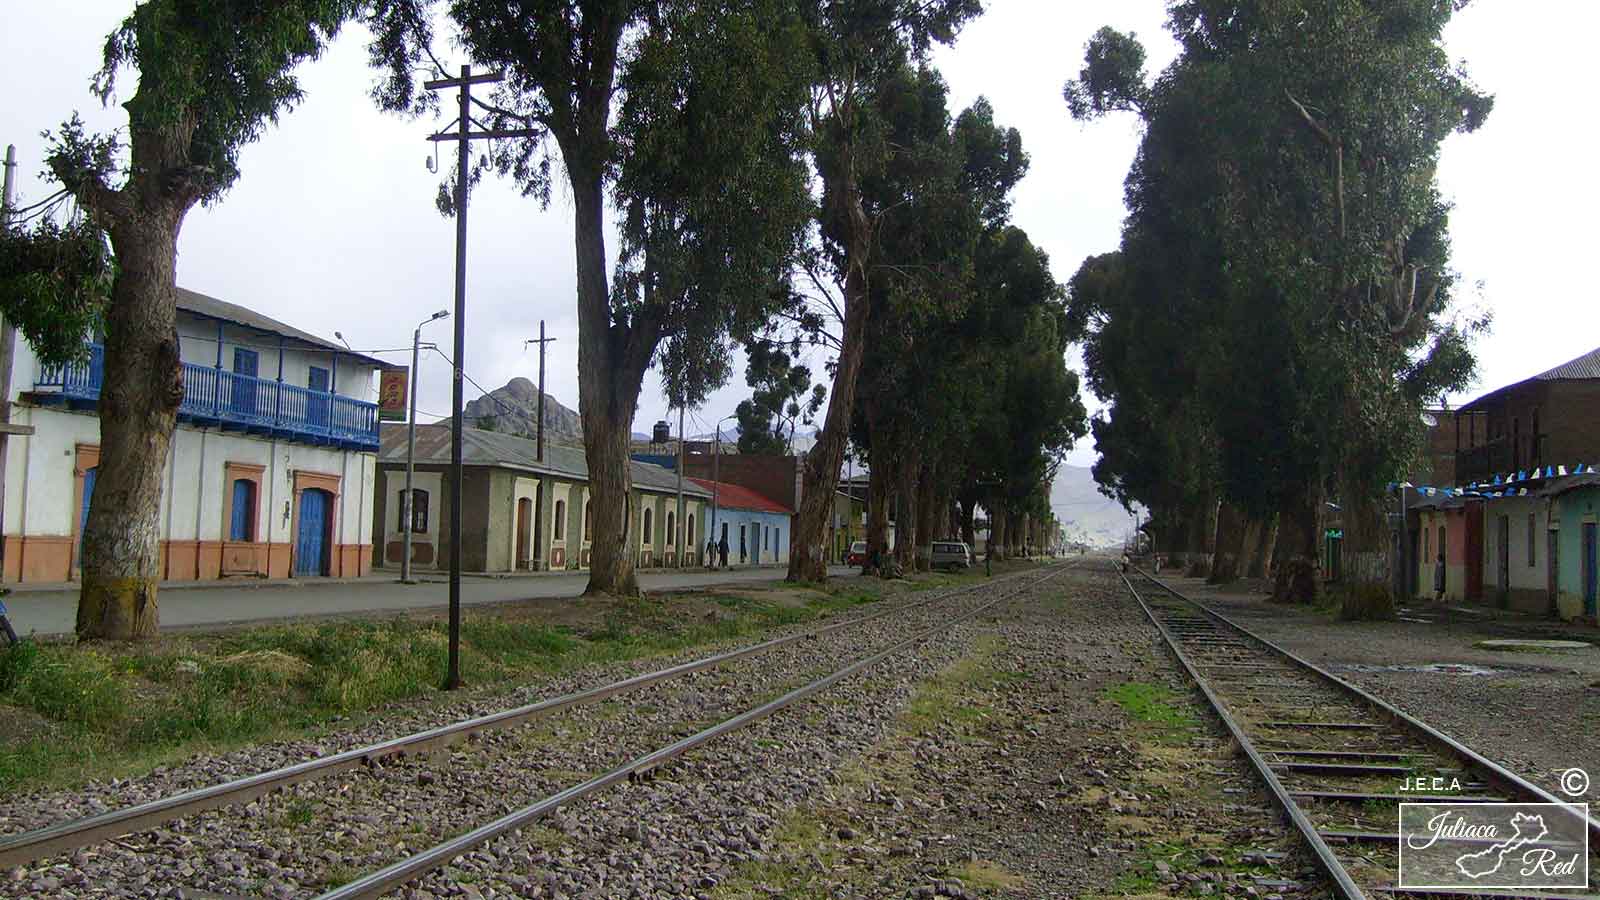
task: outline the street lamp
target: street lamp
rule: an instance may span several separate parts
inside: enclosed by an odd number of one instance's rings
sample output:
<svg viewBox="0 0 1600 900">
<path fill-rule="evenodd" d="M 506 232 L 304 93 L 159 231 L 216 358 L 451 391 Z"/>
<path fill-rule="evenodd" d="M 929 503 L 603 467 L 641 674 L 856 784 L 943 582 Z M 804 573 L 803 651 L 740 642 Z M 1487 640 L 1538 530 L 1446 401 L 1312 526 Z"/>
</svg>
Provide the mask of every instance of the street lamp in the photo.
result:
<svg viewBox="0 0 1600 900">
<path fill-rule="evenodd" d="M 735 418 L 737 414 L 732 414 L 717 421 L 714 433 L 713 477 L 713 487 L 712 538 L 720 549 L 721 537 L 718 527 L 719 499 L 719 486 L 720 433 L 722 423 Z"/>
<path fill-rule="evenodd" d="M 420 329 L 425 325 L 449 315 L 448 310 L 440 310 L 419 324 L 414 331 L 413 352 L 411 369 L 410 404 L 407 439 L 405 487 L 402 497 L 403 533 L 403 550 L 401 582 L 414 584 L 411 571 L 412 549 L 412 535 L 414 528 L 413 505 L 413 481 L 416 416 L 416 398 L 417 372 L 420 343 Z"/>
</svg>

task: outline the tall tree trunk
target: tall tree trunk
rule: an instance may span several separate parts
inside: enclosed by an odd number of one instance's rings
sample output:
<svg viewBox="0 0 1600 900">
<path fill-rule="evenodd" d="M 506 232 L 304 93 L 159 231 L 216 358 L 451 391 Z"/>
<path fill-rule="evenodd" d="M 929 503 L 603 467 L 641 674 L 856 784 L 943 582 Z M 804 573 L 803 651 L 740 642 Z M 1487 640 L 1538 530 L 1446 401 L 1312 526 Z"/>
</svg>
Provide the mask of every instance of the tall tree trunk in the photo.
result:
<svg viewBox="0 0 1600 900">
<path fill-rule="evenodd" d="M 1244 535 L 1245 523 L 1239 510 L 1231 503 L 1224 501 L 1219 508 L 1215 538 L 1215 549 L 1212 570 L 1207 582 L 1214 584 L 1228 583 L 1237 580 L 1239 573 L 1238 564 Z"/>
<path fill-rule="evenodd" d="M 917 526 L 916 563 L 917 571 L 928 571 L 931 567 L 931 543 L 938 538 L 938 523 L 944 510 L 938 502 L 938 493 L 935 487 L 937 480 L 928 465 L 923 464 L 921 481 L 918 485 L 915 515 Z"/>
<path fill-rule="evenodd" d="M 1288 532 L 1286 547 L 1292 555 L 1280 561 L 1276 575 L 1273 599 L 1280 602 L 1315 603 L 1319 592 L 1318 565 L 1323 500 L 1320 488 L 1314 485 L 1305 489 L 1287 502 L 1280 518 L 1280 532 Z"/>
<path fill-rule="evenodd" d="M 976 501 L 963 502 L 958 500 L 959 531 L 962 539 L 969 547 L 976 550 L 975 529 L 975 521 Z"/>
<path fill-rule="evenodd" d="M 1005 518 L 1003 510 L 999 505 L 999 501 L 992 501 L 992 505 L 986 505 L 986 510 L 988 514 L 989 524 L 986 552 L 993 559 L 1000 560 L 1005 558 L 1006 539 L 1005 528 Z"/>
<path fill-rule="evenodd" d="M 883 461 L 869 469 L 867 532 L 866 536 L 867 550 L 863 574 L 876 573 L 876 563 L 889 559 L 890 550 L 888 540 L 889 506 L 892 500 L 891 478 L 887 462 Z"/>
<path fill-rule="evenodd" d="M 826 543 L 829 518 L 847 443 L 856 387 L 864 351 L 869 309 L 868 284 L 865 273 L 871 241 L 871 225 L 862 206 L 859 187 L 852 172 L 840 178 L 833 193 L 846 208 L 850 232 L 843 299 L 844 311 L 840 348 L 823 428 L 805 459 L 800 509 L 797 514 L 787 581 L 821 581 L 826 579 Z M 848 159 L 843 170 L 850 172 Z"/>
<path fill-rule="evenodd" d="M 1246 572 L 1248 578 L 1267 578 L 1272 570 L 1279 527 L 1279 517 L 1273 514 L 1261 522 L 1256 544 L 1252 552 L 1251 563 Z"/>
<path fill-rule="evenodd" d="M 579 400 L 591 498 L 592 538 L 590 576 L 585 594 L 637 595 L 639 590 L 626 534 L 630 523 L 628 500 L 631 490 L 631 428 L 644 373 L 659 336 L 659 327 L 642 314 L 630 326 L 612 323 L 605 251 L 603 182 L 599 167 L 573 161 L 582 158 L 562 145 L 574 194 L 579 327 Z M 823 500 L 834 496 L 831 487 Z"/>
<path fill-rule="evenodd" d="M 1262 518 L 1247 515 L 1244 521 L 1244 529 L 1240 545 L 1240 550 L 1237 566 L 1239 574 L 1243 577 L 1257 577 L 1250 574 L 1256 569 L 1262 534 L 1265 530 L 1265 522 Z"/>
<path fill-rule="evenodd" d="M 896 482 L 897 536 L 894 558 L 902 572 L 915 571 L 917 552 L 921 537 L 918 531 L 919 512 L 918 508 L 919 490 L 920 462 L 915 453 L 907 453 L 902 457 L 898 466 Z"/>
<path fill-rule="evenodd" d="M 176 328 L 175 247 L 188 204 L 156 203 L 141 204 L 110 228 L 119 268 L 107 317 L 104 378 L 99 403 L 101 453 L 90 510 L 82 538 L 82 578 L 76 624 L 78 638 L 126 640 L 155 637 L 159 627 L 158 598 L 162 477 L 184 388 Z"/>
</svg>

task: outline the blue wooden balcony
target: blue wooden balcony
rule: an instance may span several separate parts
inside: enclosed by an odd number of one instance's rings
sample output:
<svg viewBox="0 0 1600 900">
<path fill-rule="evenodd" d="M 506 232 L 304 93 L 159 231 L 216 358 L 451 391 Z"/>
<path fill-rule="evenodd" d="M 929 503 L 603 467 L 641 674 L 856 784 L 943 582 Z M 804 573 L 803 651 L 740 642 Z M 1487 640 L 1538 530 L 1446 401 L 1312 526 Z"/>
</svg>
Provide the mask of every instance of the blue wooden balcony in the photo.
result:
<svg viewBox="0 0 1600 900">
<path fill-rule="evenodd" d="M 377 404 L 194 363 L 183 363 L 185 394 L 178 413 L 180 420 L 348 449 L 377 450 L 379 442 Z M 35 383 L 35 398 L 45 401 L 56 398 L 65 403 L 88 404 L 97 403 L 104 378 L 104 346 L 92 343 L 88 360 L 63 366 L 43 366 Z"/>
</svg>

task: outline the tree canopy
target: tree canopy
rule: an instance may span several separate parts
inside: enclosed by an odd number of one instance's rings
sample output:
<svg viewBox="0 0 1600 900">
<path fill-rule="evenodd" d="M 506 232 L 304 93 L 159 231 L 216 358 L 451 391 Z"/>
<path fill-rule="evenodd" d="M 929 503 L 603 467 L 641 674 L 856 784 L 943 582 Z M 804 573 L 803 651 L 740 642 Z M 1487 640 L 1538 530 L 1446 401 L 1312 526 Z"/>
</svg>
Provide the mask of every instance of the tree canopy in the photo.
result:
<svg viewBox="0 0 1600 900">
<path fill-rule="evenodd" d="M 1095 426 L 1104 456 L 1096 474 L 1112 494 L 1173 514 L 1221 497 L 1255 519 L 1277 518 L 1302 566 L 1292 592 L 1304 597 L 1326 498 L 1332 491 L 1347 503 L 1370 498 L 1407 463 L 1420 442 L 1419 412 L 1424 401 L 1463 384 L 1473 369 L 1468 337 L 1484 325 L 1452 316 L 1447 217 L 1435 180 L 1439 145 L 1450 132 L 1475 130 L 1493 105 L 1444 54 L 1440 33 L 1456 7 L 1424 0 L 1388 3 L 1347 0 L 1226 4 L 1189 0 L 1171 5 L 1169 27 L 1182 46 L 1182 56 L 1149 85 L 1132 38 L 1103 28 L 1090 43 L 1085 68 L 1065 92 L 1070 112 L 1081 117 L 1134 109 L 1146 130 L 1127 182 L 1129 217 L 1117 259 L 1087 262 L 1075 281 L 1073 318 L 1090 330 L 1088 357 L 1096 391 L 1112 403 L 1111 417 Z"/>
</svg>

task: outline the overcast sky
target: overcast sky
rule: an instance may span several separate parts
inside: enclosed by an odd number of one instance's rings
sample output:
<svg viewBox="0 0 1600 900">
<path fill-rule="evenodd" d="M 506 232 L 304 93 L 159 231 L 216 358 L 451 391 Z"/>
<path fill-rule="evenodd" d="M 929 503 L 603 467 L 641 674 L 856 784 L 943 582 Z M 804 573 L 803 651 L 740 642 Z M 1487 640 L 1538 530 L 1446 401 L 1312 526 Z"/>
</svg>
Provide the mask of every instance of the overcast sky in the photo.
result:
<svg viewBox="0 0 1600 900">
<path fill-rule="evenodd" d="M 454 224 L 433 209 L 437 180 L 424 166 L 432 123 L 381 115 L 369 101 L 364 32 L 350 28 L 325 57 L 301 70 L 308 100 L 241 155 L 242 179 L 218 206 L 192 212 L 183 229 L 178 267 L 180 285 L 250 307 L 326 337 L 338 330 L 358 349 L 408 348 L 415 323 L 452 304 Z M 1530 15 L 1526 4 L 1480 2 L 1458 15 L 1447 35 L 1448 49 L 1498 101 L 1484 130 L 1447 141 L 1440 174 L 1444 192 L 1457 206 L 1452 221 L 1456 268 L 1463 276 L 1462 308 L 1492 310 L 1495 331 L 1480 343 L 1481 391 L 1532 375 L 1600 345 L 1589 275 L 1579 264 L 1592 250 L 1587 221 L 1598 200 L 1586 121 L 1589 43 L 1600 24 L 1600 3 L 1546 3 L 1546 15 Z M 953 111 L 987 95 L 1000 123 L 1020 128 L 1033 167 L 1015 193 L 1015 220 L 1050 254 L 1057 279 L 1068 279 L 1085 256 L 1115 248 L 1123 215 L 1122 182 L 1139 136 L 1131 115 L 1082 126 L 1069 120 L 1059 92 L 1063 81 L 1077 72 L 1086 40 L 1102 24 L 1139 32 L 1155 72 L 1177 52 L 1162 26 L 1165 5 L 1155 0 L 1073 3 L 1056 0 L 989 0 L 990 10 L 935 60 L 951 85 Z M 537 377 L 537 353 L 523 344 L 545 319 L 552 337 L 548 390 L 569 407 L 577 408 L 575 288 L 571 203 L 559 190 L 549 210 L 519 197 L 509 183 L 488 182 L 471 197 L 466 371 L 488 389 L 517 376 Z M 126 124 L 120 108 L 102 109 L 87 89 L 106 35 L 133 6 L 128 0 L 75 0 L 66 4 L 9 4 L 0 44 L 0 142 L 17 144 L 23 203 L 49 193 L 37 177 L 44 143 L 38 135 L 77 110 L 100 131 Z M 418 408 L 434 417 L 449 412 L 448 364 L 435 355 L 422 363 Z M 704 432 L 749 393 L 740 375 L 696 414 Z M 648 376 L 633 430 L 642 431 L 667 414 L 658 379 Z M 450 325 L 446 319 L 423 332 L 449 351 Z M 1074 449 L 1069 462 L 1091 464 L 1093 448 Z M 378 354 L 403 365 L 406 353 Z"/>
</svg>

